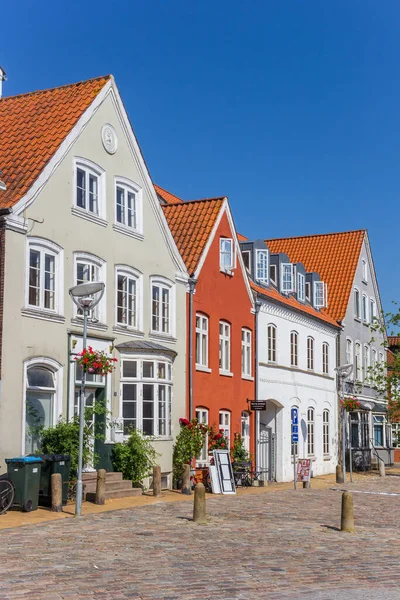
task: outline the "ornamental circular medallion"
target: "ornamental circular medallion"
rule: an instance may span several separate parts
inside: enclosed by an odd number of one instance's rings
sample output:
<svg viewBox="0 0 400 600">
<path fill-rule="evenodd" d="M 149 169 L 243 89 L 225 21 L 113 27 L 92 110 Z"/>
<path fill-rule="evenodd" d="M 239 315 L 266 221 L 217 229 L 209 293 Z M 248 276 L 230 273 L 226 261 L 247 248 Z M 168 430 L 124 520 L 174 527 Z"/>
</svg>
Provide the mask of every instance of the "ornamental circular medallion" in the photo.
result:
<svg viewBox="0 0 400 600">
<path fill-rule="evenodd" d="M 116 152 L 118 145 L 118 139 L 114 128 L 109 124 L 105 124 L 102 128 L 101 134 L 102 140 L 103 145 L 105 149 L 109 154 L 113 154 Z"/>
</svg>

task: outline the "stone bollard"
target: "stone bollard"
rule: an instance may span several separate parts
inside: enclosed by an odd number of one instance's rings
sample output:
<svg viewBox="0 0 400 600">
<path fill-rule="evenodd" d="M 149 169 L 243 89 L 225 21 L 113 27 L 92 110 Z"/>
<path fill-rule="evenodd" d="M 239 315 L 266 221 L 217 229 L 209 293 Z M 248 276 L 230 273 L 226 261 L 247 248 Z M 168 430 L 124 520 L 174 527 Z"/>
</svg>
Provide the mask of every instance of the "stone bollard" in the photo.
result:
<svg viewBox="0 0 400 600">
<path fill-rule="evenodd" d="M 381 477 L 385 477 L 385 464 L 383 460 L 379 460 L 379 474 Z"/>
<path fill-rule="evenodd" d="M 106 469 L 99 469 L 97 472 L 96 496 L 95 500 L 95 504 L 100 505 L 104 505 L 105 503 L 106 480 Z"/>
<path fill-rule="evenodd" d="M 206 508 L 205 487 L 202 483 L 198 483 L 194 489 L 194 497 L 193 520 L 194 522 L 200 524 L 204 524 L 207 522 L 206 515 Z"/>
<path fill-rule="evenodd" d="M 153 496 L 158 497 L 162 496 L 161 495 L 161 467 L 159 466 L 154 466 L 153 469 Z"/>
<path fill-rule="evenodd" d="M 347 492 L 343 492 L 342 497 L 341 525 L 341 531 L 352 533 L 355 531 L 354 522 L 353 497 L 351 493 Z"/>
<path fill-rule="evenodd" d="M 344 483 L 344 481 L 342 465 L 338 464 L 336 467 L 336 483 Z"/>
<path fill-rule="evenodd" d="M 51 475 L 51 510 L 55 512 L 62 512 L 62 477 L 60 473 L 55 473 Z"/>
<path fill-rule="evenodd" d="M 182 494 L 189 495 L 191 494 L 190 477 L 190 466 L 189 464 L 185 464 L 183 465 L 182 484 Z"/>
</svg>

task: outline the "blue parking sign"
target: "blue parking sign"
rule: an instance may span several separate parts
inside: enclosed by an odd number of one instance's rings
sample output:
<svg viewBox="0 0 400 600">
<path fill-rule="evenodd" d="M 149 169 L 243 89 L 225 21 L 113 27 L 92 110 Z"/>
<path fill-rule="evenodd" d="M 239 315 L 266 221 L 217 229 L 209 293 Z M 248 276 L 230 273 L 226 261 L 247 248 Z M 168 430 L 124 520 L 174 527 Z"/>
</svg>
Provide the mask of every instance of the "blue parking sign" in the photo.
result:
<svg viewBox="0 0 400 600">
<path fill-rule="evenodd" d="M 292 443 L 298 443 L 298 433 L 293 433 L 292 436 Z"/>
<path fill-rule="evenodd" d="M 291 410 L 291 419 L 292 425 L 298 425 L 298 408 L 294 407 Z"/>
</svg>

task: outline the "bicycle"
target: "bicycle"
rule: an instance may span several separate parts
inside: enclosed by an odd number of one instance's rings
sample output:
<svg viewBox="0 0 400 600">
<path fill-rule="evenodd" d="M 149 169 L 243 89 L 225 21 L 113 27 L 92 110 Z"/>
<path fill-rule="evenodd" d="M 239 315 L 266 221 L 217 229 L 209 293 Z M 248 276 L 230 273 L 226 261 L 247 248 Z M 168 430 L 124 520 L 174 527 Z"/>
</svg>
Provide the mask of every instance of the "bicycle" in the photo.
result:
<svg viewBox="0 0 400 600">
<path fill-rule="evenodd" d="M 6 479 L 0 479 L 0 515 L 5 513 L 12 505 L 14 500 L 14 486 L 10 480 Z"/>
</svg>

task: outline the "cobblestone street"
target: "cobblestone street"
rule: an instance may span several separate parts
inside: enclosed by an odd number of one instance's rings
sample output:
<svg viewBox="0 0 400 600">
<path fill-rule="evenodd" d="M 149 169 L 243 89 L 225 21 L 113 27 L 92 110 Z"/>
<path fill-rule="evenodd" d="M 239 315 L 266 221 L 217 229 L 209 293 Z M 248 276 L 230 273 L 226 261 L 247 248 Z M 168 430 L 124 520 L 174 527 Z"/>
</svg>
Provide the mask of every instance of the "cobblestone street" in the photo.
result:
<svg viewBox="0 0 400 600">
<path fill-rule="evenodd" d="M 251 599 L 255 598 L 319 600 L 338 599 L 400 599 L 399 575 L 400 531 L 398 518 L 400 495 L 385 495 L 381 492 L 400 494 L 400 477 L 392 476 L 385 479 L 374 477 L 336 488 L 382 493 L 354 493 L 357 534 L 347 534 L 339 532 L 341 493 L 330 489 L 288 490 L 231 497 L 207 497 L 208 525 L 200 526 L 191 522 L 192 502 L 162 503 L 152 506 L 88 516 L 80 520 L 72 519 L 1 531 L 0 599 L 44 599 L 53 600 L 86 598 L 90 600 L 161 599 Z"/>
</svg>

